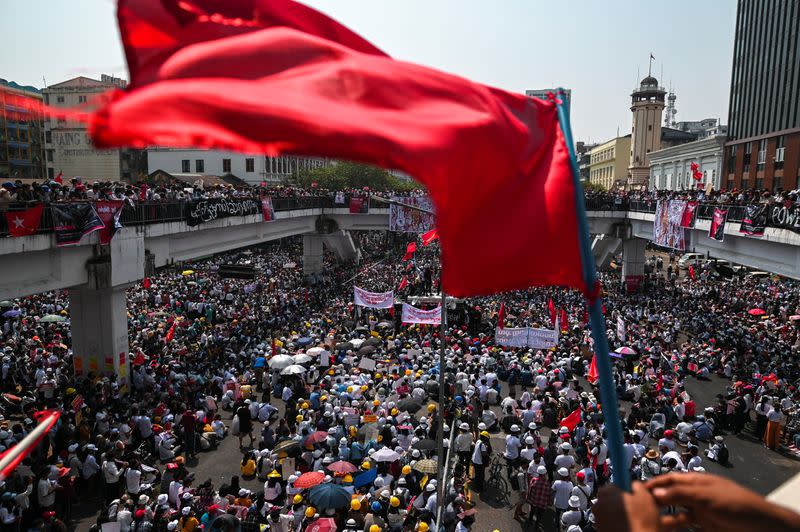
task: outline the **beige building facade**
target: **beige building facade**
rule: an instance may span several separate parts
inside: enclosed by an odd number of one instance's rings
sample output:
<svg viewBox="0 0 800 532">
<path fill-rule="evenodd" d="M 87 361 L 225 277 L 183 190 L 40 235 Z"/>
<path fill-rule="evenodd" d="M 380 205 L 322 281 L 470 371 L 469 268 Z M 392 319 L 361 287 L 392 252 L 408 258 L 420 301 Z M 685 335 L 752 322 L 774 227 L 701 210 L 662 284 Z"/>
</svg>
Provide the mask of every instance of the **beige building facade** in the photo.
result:
<svg viewBox="0 0 800 532">
<path fill-rule="evenodd" d="M 631 134 L 612 139 L 593 148 L 589 153 L 589 182 L 603 187 L 609 191 L 618 185 L 622 185 L 626 182 L 628 174 L 629 153 L 631 148 Z"/>
<path fill-rule="evenodd" d="M 632 103 L 631 110 L 633 115 L 632 120 L 632 137 L 629 158 L 627 188 L 633 188 L 646 187 L 649 181 L 650 171 L 650 153 L 661 149 L 662 131 L 661 133 L 662 115 L 665 104 L 666 91 L 660 87 L 656 78 L 648 75 L 641 82 L 639 87 L 631 93 Z"/>
</svg>

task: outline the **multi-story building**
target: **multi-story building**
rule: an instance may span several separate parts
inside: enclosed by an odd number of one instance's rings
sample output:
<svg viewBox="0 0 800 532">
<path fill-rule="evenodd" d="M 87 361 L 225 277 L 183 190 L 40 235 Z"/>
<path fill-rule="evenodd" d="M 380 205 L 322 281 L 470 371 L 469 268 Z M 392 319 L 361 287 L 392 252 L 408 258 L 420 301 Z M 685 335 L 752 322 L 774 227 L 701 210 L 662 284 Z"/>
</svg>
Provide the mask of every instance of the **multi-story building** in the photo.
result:
<svg viewBox="0 0 800 532">
<path fill-rule="evenodd" d="M 154 147 L 147 150 L 147 165 L 149 174 L 159 170 L 172 174 L 189 174 L 217 176 L 234 176 L 248 183 L 257 185 L 265 181 L 271 184 L 285 183 L 300 170 L 323 167 L 330 164 L 330 159 L 318 157 L 309 157 L 288 155 L 271 157 L 260 154 L 244 154 L 226 151 L 183 148 L 170 148 Z"/>
<path fill-rule="evenodd" d="M 22 86 L 0 78 L 0 179 L 42 179 L 46 177 L 43 146 L 44 134 L 44 122 L 40 113 L 35 111 L 41 106 L 43 98 L 40 90 L 30 86 Z"/>
<path fill-rule="evenodd" d="M 714 118 L 707 118 L 697 121 L 682 121 L 675 123 L 675 129 L 696 135 L 699 140 L 707 137 L 727 134 L 727 126 L 720 124 L 718 119 Z"/>
<path fill-rule="evenodd" d="M 530 89 L 525 91 L 525 95 L 531 97 L 547 100 L 550 94 L 556 94 L 559 90 L 556 88 L 552 88 L 548 89 Z M 571 111 L 571 89 L 563 89 L 563 100 L 567 111 Z"/>
<path fill-rule="evenodd" d="M 58 117 L 50 117 L 45 120 L 45 148 L 47 172 L 50 179 L 62 171 L 65 178 L 81 177 L 88 181 L 135 180 L 143 176 L 146 170 L 142 151 L 123 149 L 97 150 L 93 146 L 85 123 Z M 126 81 L 104 75 L 98 80 L 81 76 L 42 89 L 45 104 L 51 107 L 59 107 L 90 110 L 103 102 L 114 89 L 125 87 Z"/>
<path fill-rule="evenodd" d="M 726 137 L 722 134 L 703 138 L 693 142 L 683 143 L 649 153 L 650 165 L 650 179 L 649 188 L 661 190 L 686 190 L 698 188 L 705 189 L 709 183 L 716 190 L 721 189 L 721 184 L 723 165 L 723 154 Z M 702 173 L 702 179 L 698 181 L 692 177 L 691 163 L 696 163 Z"/>
<path fill-rule="evenodd" d="M 631 109 L 633 115 L 631 148 L 629 159 L 627 187 L 632 188 L 646 186 L 649 179 L 649 153 L 661 149 L 662 112 L 665 106 L 665 99 L 666 91 L 659 84 L 656 78 L 649 75 L 640 81 L 640 86 L 631 93 L 632 102 Z"/>
<path fill-rule="evenodd" d="M 613 139 L 596 146 L 589 151 L 589 182 L 599 185 L 608 190 L 624 185 L 628 174 L 629 153 L 631 146 L 631 134 Z"/>
<path fill-rule="evenodd" d="M 579 176 L 581 181 L 585 182 L 589 181 L 590 173 L 590 167 L 591 159 L 590 154 L 591 150 L 595 148 L 598 144 L 588 144 L 582 141 L 578 141 L 575 148 L 579 171 Z"/>
<path fill-rule="evenodd" d="M 738 0 L 729 108 L 728 141 L 725 146 L 725 188 L 785 190 L 800 188 L 800 3 L 796 0 L 775 0 L 768 2 L 757 0 Z"/>
</svg>

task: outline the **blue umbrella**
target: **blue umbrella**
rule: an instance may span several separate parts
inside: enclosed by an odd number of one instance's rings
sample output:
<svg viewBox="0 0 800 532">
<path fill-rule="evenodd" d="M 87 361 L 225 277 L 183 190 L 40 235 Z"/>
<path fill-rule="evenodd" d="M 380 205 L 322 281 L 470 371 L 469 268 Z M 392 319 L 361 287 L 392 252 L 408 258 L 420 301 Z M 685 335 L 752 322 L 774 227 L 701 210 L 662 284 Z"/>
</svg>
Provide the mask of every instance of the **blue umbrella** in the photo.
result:
<svg viewBox="0 0 800 532">
<path fill-rule="evenodd" d="M 377 468 L 373 468 L 358 474 L 354 479 L 353 486 L 356 488 L 372 484 L 377 477 Z"/>
<path fill-rule="evenodd" d="M 312 340 L 310 337 L 301 337 L 296 341 L 297 345 L 301 346 L 305 346 L 311 344 Z"/>
<path fill-rule="evenodd" d="M 316 509 L 335 509 L 344 507 L 350 505 L 351 496 L 348 490 L 339 485 L 328 483 L 323 483 L 312 488 L 309 493 L 309 499 Z"/>
<path fill-rule="evenodd" d="M 4 318 L 5 317 L 16 317 L 22 314 L 21 310 L 16 309 L 12 309 L 3 313 Z"/>
</svg>

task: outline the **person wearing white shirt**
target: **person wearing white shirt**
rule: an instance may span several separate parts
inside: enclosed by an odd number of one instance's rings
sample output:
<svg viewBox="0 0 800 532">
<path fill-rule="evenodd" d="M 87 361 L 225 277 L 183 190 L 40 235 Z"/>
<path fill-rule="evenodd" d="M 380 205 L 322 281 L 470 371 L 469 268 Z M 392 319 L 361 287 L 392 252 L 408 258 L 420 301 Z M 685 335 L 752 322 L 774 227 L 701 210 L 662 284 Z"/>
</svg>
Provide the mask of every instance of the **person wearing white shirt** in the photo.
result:
<svg viewBox="0 0 800 532">
<path fill-rule="evenodd" d="M 568 509 L 572 490 L 574 486 L 569 479 L 569 471 L 565 468 L 560 468 L 557 472 L 559 478 L 553 482 L 552 487 L 554 495 L 554 505 L 556 512 L 555 520 L 557 527 L 560 523 L 561 514 Z"/>
</svg>

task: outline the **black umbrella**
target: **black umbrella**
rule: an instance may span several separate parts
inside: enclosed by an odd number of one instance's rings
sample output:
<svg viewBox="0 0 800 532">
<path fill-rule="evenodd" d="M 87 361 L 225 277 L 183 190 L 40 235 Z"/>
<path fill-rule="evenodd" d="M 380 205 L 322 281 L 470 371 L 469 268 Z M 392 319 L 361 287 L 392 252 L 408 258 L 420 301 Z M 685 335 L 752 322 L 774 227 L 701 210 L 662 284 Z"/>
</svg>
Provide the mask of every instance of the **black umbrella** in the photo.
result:
<svg viewBox="0 0 800 532">
<path fill-rule="evenodd" d="M 353 348 L 353 345 L 349 342 L 342 342 L 344 343 L 340 343 L 335 346 L 336 350 L 349 350 Z"/>
<path fill-rule="evenodd" d="M 376 326 L 376 328 L 384 328 L 393 329 L 394 327 L 394 325 L 393 324 L 389 322 L 383 321 L 384 322 L 379 322 Z"/>
<path fill-rule="evenodd" d="M 360 348 L 357 352 L 358 355 L 369 355 L 375 352 L 376 351 L 376 347 L 372 345 L 365 345 Z"/>
<path fill-rule="evenodd" d="M 416 413 L 422 406 L 421 402 L 411 397 L 398 401 L 397 407 L 399 410 L 404 411 L 410 413 Z"/>
<path fill-rule="evenodd" d="M 365 326 L 362 325 L 357 327 L 354 330 L 354 332 L 361 333 L 369 333 L 369 329 Z"/>
<path fill-rule="evenodd" d="M 431 439 L 422 439 L 411 445 L 413 448 L 424 451 L 436 449 L 437 445 L 435 441 Z"/>
<path fill-rule="evenodd" d="M 379 346 L 382 342 L 376 338 L 369 338 L 363 342 L 361 347 L 370 346 Z"/>
</svg>

